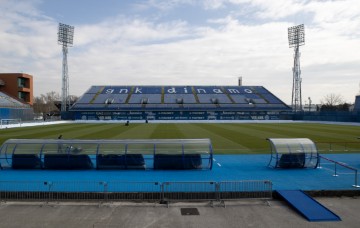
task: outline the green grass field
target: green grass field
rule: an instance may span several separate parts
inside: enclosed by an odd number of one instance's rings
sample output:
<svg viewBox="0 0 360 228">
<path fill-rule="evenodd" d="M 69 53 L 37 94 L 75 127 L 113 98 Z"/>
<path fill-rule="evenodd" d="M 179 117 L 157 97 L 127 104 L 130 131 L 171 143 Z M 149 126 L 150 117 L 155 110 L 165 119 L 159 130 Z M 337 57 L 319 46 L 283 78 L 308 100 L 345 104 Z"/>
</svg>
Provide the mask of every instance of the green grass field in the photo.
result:
<svg viewBox="0 0 360 228">
<path fill-rule="evenodd" d="M 5 140 L 12 138 L 47 138 L 56 139 L 61 133 L 64 139 L 159 139 L 194 138 L 211 138 L 215 154 L 248 154 L 252 153 L 265 154 L 269 153 L 269 144 L 266 138 L 309 138 L 317 143 L 319 151 L 323 153 L 354 152 L 360 153 L 360 126 L 352 126 L 298 123 L 210 123 L 205 123 L 157 124 L 153 123 L 149 124 L 133 124 L 127 125 L 110 123 L 98 124 L 76 123 L 72 124 L 44 125 L 46 126 L 0 129 L 0 141 L 1 145 Z M 331 145 L 327 142 L 332 142 Z"/>
</svg>

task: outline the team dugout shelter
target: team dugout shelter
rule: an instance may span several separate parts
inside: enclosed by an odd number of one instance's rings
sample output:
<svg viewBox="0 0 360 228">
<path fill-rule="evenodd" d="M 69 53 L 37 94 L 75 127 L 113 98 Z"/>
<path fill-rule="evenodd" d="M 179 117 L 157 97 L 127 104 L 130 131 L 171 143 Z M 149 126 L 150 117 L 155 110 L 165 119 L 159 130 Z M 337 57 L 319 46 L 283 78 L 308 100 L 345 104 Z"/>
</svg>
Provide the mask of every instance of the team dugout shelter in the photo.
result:
<svg viewBox="0 0 360 228">
<path fill-rule="evenodd" d="M 84 169 L 116 169 L 120 170 L 129 169 L 135 169 L 142 170 L 146 169 L 165 170 L 187 170 L 191 169 L 204 170 L 208 170 L 212 169 L 213 156 L 212 147 L 210 139 L 135 139 L 113 140 L 87 140 L 71 139 L 67 140 L 59 139 L 7 139 L 0 148 L 0 168 L 25 169 L 65 170 Z"/>
<path fill-rule="evenodd" d="M 317 148 L 314 142 L 307 138 L 268 138 L 267 140 L 269 141 L 271 149 L 271 155 L 270 160 L 268 166 L 274 168 L 281 168 L 285 169 L 296 168 L 317 168 L 320 158 Z"/>
<path fill-rule="evenodd" d="M 279 120 L 281 114 L 287 112 L 291 111 L 291 108 L 269 91 L 262 86 L 91 86 L 69 110 L 70 115 L 76 120 Z"/>
</svg>

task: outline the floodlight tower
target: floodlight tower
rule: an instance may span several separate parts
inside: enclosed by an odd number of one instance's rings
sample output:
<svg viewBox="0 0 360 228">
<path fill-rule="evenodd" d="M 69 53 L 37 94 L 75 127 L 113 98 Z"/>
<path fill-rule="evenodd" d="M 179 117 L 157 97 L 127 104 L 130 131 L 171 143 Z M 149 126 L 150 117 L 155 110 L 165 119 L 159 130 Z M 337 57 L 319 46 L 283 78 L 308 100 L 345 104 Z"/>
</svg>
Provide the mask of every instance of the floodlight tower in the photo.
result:
<svg viewBox="0 0 360 228">
<path fill-rule="evenodd" d="M 74 31 L 74 26 L 67 25 L 65 24 L 59 23 L 58 34 L 58 44 L 62 45 L 63 58 L 62 63 L 62 94 L 61 111 L 67 111 L 68 107 L 70 106 L 69 95 L 69 87 L 68 70 L 67 59 L 68 47 L 72 47 L 73 43 Z"/>
<path fill-rule="evenodd" d="M 300 62 L 300 54 L 299 47 L 305 44 L 304 24 L 303 24 L 291 27 L 288 28 L 288 34 L 289 46 L 290 48 L 294 47 L 294 56 L 293 77 L 292 99 L 292 101 L 291 106 L 292 104 L 293 111 L 297 112 L 298 111 L 302 111 L 301 83 L 302 81 L 301 77 Z"/>
</svg>

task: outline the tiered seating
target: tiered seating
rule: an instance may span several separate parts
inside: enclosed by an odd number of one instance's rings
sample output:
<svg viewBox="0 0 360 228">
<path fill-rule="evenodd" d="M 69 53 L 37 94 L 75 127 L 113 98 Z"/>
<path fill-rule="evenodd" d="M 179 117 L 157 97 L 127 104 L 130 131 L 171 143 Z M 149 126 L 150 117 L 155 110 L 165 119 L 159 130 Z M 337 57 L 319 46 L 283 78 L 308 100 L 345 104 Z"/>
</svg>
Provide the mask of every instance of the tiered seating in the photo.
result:
<svg viewBox="0 0 360 228">
<path fill-rule="evenodd" d="M 106 111 L 107 110 L 141 110 L 145 111 L 152 110 L 186 110 L 191 111 L 192 109 L 199 110 L 209 109 L 217 111 L 223 108 L 227 110 L 231 109 L 238 110 L 243 108 L 247 110 L 253 108 L 257 110 L 268 110 L 272 109 L 277 110 L 291 110 L 288 106 L 262 86 L 92 86 L 71 109 L 71 111 L 92 110 Z"/>
<path fill-rule="evenodd" d="M 77 102 L 77 104 L 89 104 L 92 99 L 93 99 L 95 95 L 93 94 L 84 94 Z"/>
<path fill-rule="evenodd" d="M 179 104 L 184 103 L 196 103 L 196 100 L 193 94 L 165 94 L 164 97 L 164 103 L 175 103 Z"/>
<path fill-rule="evenodd" d="M 2 92 L 0 92 L 0 107 L 12 107 L 27 108 L 30 106 L 28 105 L 23 103 L 13 98 Z"/>
<path fill-rule="evenodd" d="M 161 103 L 161 94 L 132 94 L 131 99 L 130 97 L 129 103 L 133 104 L 134 103 L 148 104 L 151 103 L 156 104 Z"/>
<path fill-rule="evenodd" d="M 226 96 L 228 95 L 222 94 L 199 94 L 197 95 L 200 103 L 211 103 L 215 104 L 224 103 L 232 103 L 232 101 Z"/>
</svg>

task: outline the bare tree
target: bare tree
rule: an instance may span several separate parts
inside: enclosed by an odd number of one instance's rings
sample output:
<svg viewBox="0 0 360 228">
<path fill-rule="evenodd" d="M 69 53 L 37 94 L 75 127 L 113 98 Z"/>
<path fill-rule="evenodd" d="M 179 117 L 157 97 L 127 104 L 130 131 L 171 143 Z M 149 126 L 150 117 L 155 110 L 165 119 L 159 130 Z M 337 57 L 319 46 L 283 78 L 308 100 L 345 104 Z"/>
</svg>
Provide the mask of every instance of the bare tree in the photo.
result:
<svg viewBox="0 0 360 228">
<path fill-rule="evenodd" d="M 331 93 L 326 95 L 325 95 L 323 99 L 322 98 L 321 103 L 322 105 L 333 106 L 339 105 L 344 103 L 344 100 L 342 96 L 343 95 Z"/>
<path fill-rule="evenodd" d="M 321 111 L 349 111 L 350 104 L 346 103 L 343 98 L 342 95 L 338 94 L 331 93 L 327 95 L 321 100 Z"/>
<path fill-rule="evenodd" d="M 72 104 L 76 102 L 79 98 L 78 96 L 74 95 L 69 95 L 70 104 Z"/>
<path fill-rule="evenodd" d="M 47 114 L 55 110 L 57 110 L 57 107 L 54 105 L 55 101 L 56 101 L 60 100 L 60 96 L 59 93 L 52 91 L 45 94 L 42 94 L 38 97 L 34 97 L 34 105 L 33 103 L 34 112 L 38 114 L 42 113 L 43 114 Z"/>
</svg>

